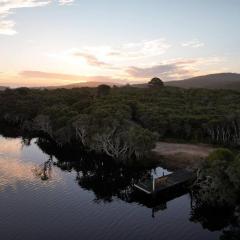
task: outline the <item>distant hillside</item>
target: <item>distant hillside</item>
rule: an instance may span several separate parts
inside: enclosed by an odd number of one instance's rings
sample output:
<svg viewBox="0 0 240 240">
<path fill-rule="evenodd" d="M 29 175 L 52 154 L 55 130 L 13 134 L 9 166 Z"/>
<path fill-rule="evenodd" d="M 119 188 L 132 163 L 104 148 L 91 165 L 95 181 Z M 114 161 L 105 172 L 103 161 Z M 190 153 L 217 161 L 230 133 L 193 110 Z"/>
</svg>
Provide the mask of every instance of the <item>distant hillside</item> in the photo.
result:
<svg viewBox="0 0 240 240">
<path fill-rule="evenodd" d="M 191 78 L 182 80 L 163 82 L 167 86 L 171 86 L 183 88 L 197 88 L 218 89 L 227 89 L 240 90 L 240 74 L 234 73 L 218 73 L 216 74 L 212 74 L 201 76 Z M 88 81 L 90 82 L 82 82 L 73 84 L 58 86 L 53 86 L 45 87 L 49 89 L 64 88 L 69 89 L 73 88 L 90 87 L 96 87 L 102 84 L 105 84 L 111 86 L 124 86 L 125 84 L 126 83 L 122 84 L 118 82 L 94 82 Z M 141 84 L 131 84 L 131 86 L 139 88 L 145 88 L 149 85 L 147 83 L 143 83 Z"/>
<path fill-rule="evenodd" d="M 0 91 L 2 91 L 6 89 L 6 87 L 2 86 L 0 86 Z"/>
<path fill-rule="evenodd" d="M 240 74 L 234 73 L 219 73 L 217 74 L 213 74 L 195 77 L 183 80 L 165 82 L 165 85 L 170 86 L 172 86 L 184 88 L 198 88 L 219 89 L 227 89 L 240 90 Z"/>
<path fill-rule="evenodd" d="M 63 88 L 70 89 L 74 88 L 89 87 L 96 87 L 100 85 L 105 84 L 111 86 L 111 87 L 115 85 L 118 86 L 122 85 L 120 83 L 106 82 L 92 82 L 88 81 L 90 82 L 82 82 L 73 84 L 58 86 L 51 86 L 46 88 L 50 89 Z"/>
</svg>

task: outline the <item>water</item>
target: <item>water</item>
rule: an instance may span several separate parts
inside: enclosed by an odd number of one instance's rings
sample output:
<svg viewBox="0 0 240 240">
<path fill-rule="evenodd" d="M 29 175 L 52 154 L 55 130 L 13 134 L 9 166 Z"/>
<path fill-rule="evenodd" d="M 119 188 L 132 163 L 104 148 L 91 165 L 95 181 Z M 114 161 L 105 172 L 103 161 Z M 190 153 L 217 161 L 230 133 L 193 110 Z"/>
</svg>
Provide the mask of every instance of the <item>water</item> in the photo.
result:
<svg viewBox="0 0 240 240">
<path fill-rule="evenodd" d="M 99 160 L 83 160 L 79 163 L 58 161 L 56 157 L 50 156 L 41 150 L 34 138 L 30 143 L 24 144 L 21 138 L 8 138 L 0 137 L 0 239 L 7 240 L 49 239 L 53 240 L 78 239 L 133 239 L 198 240 L 219 239 L 220 231 L 211 231 L 205 228 L 197 221 L 191 221 L 191 200 L 188 193 L 178 196 L 172 196 L 168 199 L 158 199 L 153 201 L 145 196 L 130 189 L 131 181 L 135 180 L 146 174 L 151 174 L 155 177 L 169 172 L 159 167 L 155 169 L 144 169 L 138 170 L 123 168 L 119 169 Z"/>
</svg>

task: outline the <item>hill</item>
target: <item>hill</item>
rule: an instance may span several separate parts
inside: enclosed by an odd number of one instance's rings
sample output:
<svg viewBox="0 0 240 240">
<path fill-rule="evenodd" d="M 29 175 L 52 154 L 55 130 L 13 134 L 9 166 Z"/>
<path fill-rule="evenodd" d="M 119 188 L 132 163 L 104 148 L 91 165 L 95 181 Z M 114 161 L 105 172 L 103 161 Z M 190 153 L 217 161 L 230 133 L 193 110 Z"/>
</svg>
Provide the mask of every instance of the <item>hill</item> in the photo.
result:
<svg viewBox="0 0 240 240">
<path fill-rule="evenodd" d="M 76 88 L 89 87 L 93 88 L 98 86 L 104 84 L 108 85 L 112 87 L 115 85 L 115 86 L 119 86 L 121 85 L 120 83 L 108 82 L 93 82 L 89 81 L 87 82 L 83 82 L 72 84 L 65 85 L 59 86 L 50 86 L 46 88 L 51 89 L 62 88 L 69 89 Z"/>
<path fill-rule="evenodd" d="M 2 91 L 6 89 L 6 87 L 2 86 L 0 86 L 0 91 Z"/>
<path fill-rule="evenodd" d="M 218 74 L 213 74 L 195 77 L 187 79 L 182 80 L 165 82 L 165 85 L 170 86 L 185 88 L 197 88 L 218 89 L 227 89 L 240 90 L 240 74 L 234 73 L 216 73 Z"/>
<path fill-rule="evenodd" d="M 219 73 L 215 74 L 212 74 L 200 76 L 182 80 L 171 81 L 165 82 L 163 83 L 167 86 L 170 86 L 184 88 L 195 88 L 218 89 L 225 89 L 240 90 L 240 74 L 234 73 Z M 96 87 L 102 84 L 105 84 L 111 86 L 123 86 L 127 83 L 113 82 L 104 81 L 106 82 L 87 81 L 89 82 L 81 82 L 73 84 L 58 86 L 50 86 L 45 88 L 52 89 L 62 88 L 69 89 L 76 88 L 89 87 L 91 88 Z M 144 88 L 148 87 L 147 83 L 141 83 L 139 84 L 131 84 L 132 87 L 143 88 Z"/>
</svg>

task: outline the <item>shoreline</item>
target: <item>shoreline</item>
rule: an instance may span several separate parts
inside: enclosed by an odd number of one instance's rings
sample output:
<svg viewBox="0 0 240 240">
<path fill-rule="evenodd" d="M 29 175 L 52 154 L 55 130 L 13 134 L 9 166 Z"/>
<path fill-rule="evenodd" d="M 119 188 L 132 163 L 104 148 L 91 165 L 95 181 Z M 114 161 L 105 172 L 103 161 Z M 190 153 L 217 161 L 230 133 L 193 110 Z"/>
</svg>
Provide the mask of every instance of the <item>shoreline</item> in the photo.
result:
<svg viewBox="0 0 240 240">
<path fill-rule="evenodd" d="M 154 158 L 162 166 L 172 170 L 183 169 L 188 169 L 192 170 L 197 169 L 210 153 L 216 149 L 214 146 L 206 144 L 199 144 L 179 143 L 161 142 L 157 142 L 155 147 L 152 151 Z"/>
</svg>

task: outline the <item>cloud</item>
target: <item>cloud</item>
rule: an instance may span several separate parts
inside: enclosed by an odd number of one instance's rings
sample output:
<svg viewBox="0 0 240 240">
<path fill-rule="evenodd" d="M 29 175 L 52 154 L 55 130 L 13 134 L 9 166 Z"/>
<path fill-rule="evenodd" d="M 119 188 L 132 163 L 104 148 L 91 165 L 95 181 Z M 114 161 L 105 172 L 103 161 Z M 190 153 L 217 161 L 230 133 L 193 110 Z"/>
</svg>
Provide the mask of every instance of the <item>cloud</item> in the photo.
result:
<svg viewBox="0 0 240 240">
<path fill-rule="evenodd" d="M 0 0 L 0 34 L 9 35 L 13 35 L 17 33 L 14 29 L 15 24 L 16 23 L 11 20 L 6 20 L 7 17 L 12 14 L 14 10 L 22 8 L 27 8 L 40 7 L 48 5 L 54 1 L 52 0 Z M 58 1 L 60 5 L 67 5 L 73 2 L 75 0 L 60 0 Z"/>
<path fill-rule="evenodd" d="M 62 5 L 70 5 L 75 1 L 73 0 L 59 0 L 59 4 Z"/>
<path fill-rule="evenodd" d="M 204 46 L 204 43 L 201 42 L 197 39 L 193 39 L 193 40 L 182 43 L 181 46 L 184 47 L 199 48 Z"/>
<path fill-rule="evenodd" d="M 201 70 L 204 66 L 208 66 L 211 64 L 215 64 L 223 61 L 224 60 L 216 57 L 208 57 L 210 58 L 206 58 L 184 59 L 175 59 L 164 62 L 156 65 L 143 67 L 138 67 L 134 66 L 130 67 L 125 70 L 127 74 L 131 77 L 141 79 L 151 78 L 155 76 L 157 76 L 161 78 L 163 78 L 163 80 L 176 80 L 195 76 L 201 74 Z"/>
<path fill-rule="evenodd" d="M 217 57 L 209 57 L 205 58 L 177 59 L 172 59 L 160 62 L 157 64 L 127 66 L 122 68 L 117 69 L 117 71 L 109 72 L 104 70 L 103 72 L 92 74 L 91 76 L 87 75 L 77 75 L 54 72 L 36 71 L 30 71 L 28 70 L 20 72 L 16 75 L 10 75 L 6 73 L 0 74 L 0 85 L 5 86 L 9 86 L 10 83 L 12 87 L 26 86 L 30 87 L 49 86 L 53 86 L 84 82 L 103 82 L 105 83 L 110 82 L 116 84 L 122 83 L 123 84 L 134 82 L 145 82 L 149 79 L 156 76 L 159 77 L 165 81 L 183 79 L 200 75 L 216 72 L 216 67 L 219 67 L 219 63 L 223 63 L 226 59 Z M 211 65 L 215 67 L 210 72 Z"/>
<path fill-rule="evenodd" d="M 8 35 L 12 35 L 16 34 L 16 31 L 14 29 L 15 23 L 13 21 L 9 20 L 3 20 L 1 21 L 0 22 L 0 34 Z"/>
<path fill-rule="evenodd" d="M 169 63 L 163 63 L 161 64 L 143 68 L 137 67 L 130 67 L 126 69 L 127 75 L 128 73 L 131 77 L 138 78 L 151 78 L 157 76 L 161 77 L 165 80 L 170 80 L 181 77 L 191 76 L 192 74 L 196 73 L 197 69 L 193 69 L 191 65 L 195 63 L 195 61 L 194 60 L 182 61 L 184 60 L 180 60 L 175 62 Z"/>
<path fill-rule="evenodd" d="M 2 0 L 0 3 L 0 16 L 1 18 L 5 18 L 11 14 L 13 13 L 12 10 L 22 8 L 28 8 L 44 6 L 49 5 L 47 4 L 51 3 L 51 0 Z"/>
<path fill-rule="evenodd" d="M 37 84 L 39 86 L 44 85 L 46 86 L 53 85 L 58 85 L 75 83 L 86 82 L 103 82 L 108 83 L 106 82 L 117 83 L 126 83 L 126 80 L 118 78 L 114 78 L 107 76 L 85 76 L 68 74 L 56 73 L 51 72 L 35 71 L 23 71 L 19 73 L 19 76 L 24 78 L 25 79 L 31 79 L 31 82 L 34 82 L 35 79 Z M 42 78 L 43 82 L 39 84 L 39 79 L 40 81 Z M 21 83 L 22 85 L 22 80 Z M 33 85 L 35 84 L 30 84 Z"/>
<path fill-rule="evenodd" d="M 82 52 L 76 52 L 72 54 L 77 57 L 81 57 L 84 58 L 89 65 L 94 66 L 102 67 L 106 66 L 110 66 L 111 65 L 102 61 L 99 61 L 97 57 L 91 54 Z"/>
<path fill-rule="evenodd" d="M 165 39 L 161 38 L 160 39 L 148 40 L 141 41 L 133 43 L 127 43 L 116 46 L 117 45 L 107 46 L 102 45 L 98 46 L 83 46 L 79 48 L 74 48 L 55 53 L 51 53 L 47 54 L 49 57 L 54 58 L 58 61 L 64 61 L 70 64 L 82 64 L 82 61 L 78 60 L 84 60 L 88 66 L 102 68 L 106 68 L 109 70 L 119 70 L 125 68 L 133 63 L 136 63 L 136 61 L 143 61 L 145 60 L 150 61 L 150 58 L 154 59 L 158 57 L 167 51 L 171 46 Z"/>
<path fill-rule="evenodd" d="M 40 78 L 51 79 L 55 79 L 68 80 L 81 81 L 81 76 L 69 74 L 53 73 L 38 71 L 22 71 L 21 73 L 20 71 L 20 76 L 28 78 Z"/>
<path fill-rule="evenodd" d="M 144 41 L 130 43 L 124 44 L 118 47 L 115 47 L 111 48 L 107 55 L 111 57 L 120 57 L 125 59 L 126 58 L 132 58 L 136 59 L 138 58 L 149 57 L 158 56 L 163 54 L 172 46 L 163 38 L 159 38 L 161 39 L 147 40 L 142 40 Z"/>
<path fill-rule="evenodd" d="M 4 1 L 0 1 L 0 34 L 9 35 L 13 35 L 17 33 L 15 29 L 14 31 L 15 22 L 14 22 L 11 20 L 6 20 L 6 16 L 7 17 L 14 12 L 11 12 L 16 9 L 22 8 L 26 8 L 35 7 L 44 6 L 50 3 L 50 1 L 28 0 L 2 0 Z"/>
</svg>

